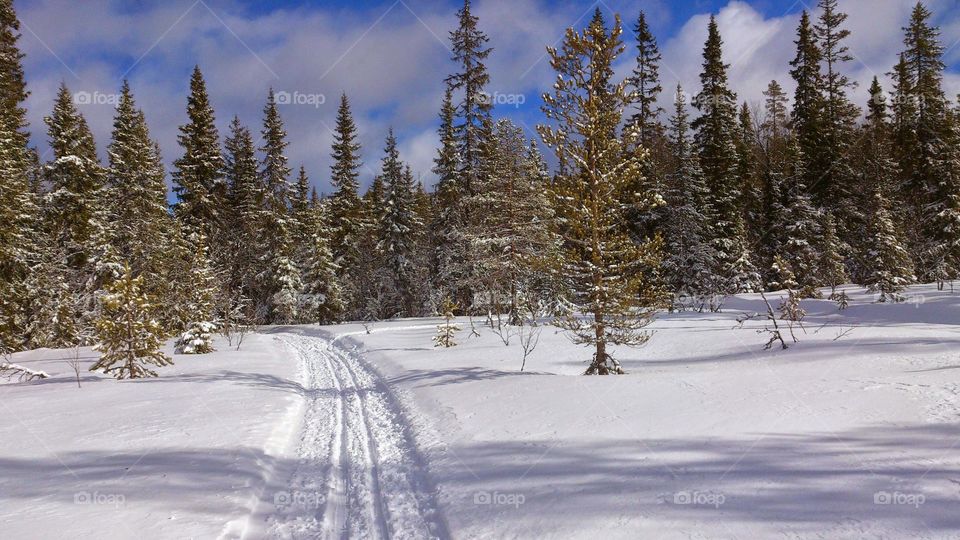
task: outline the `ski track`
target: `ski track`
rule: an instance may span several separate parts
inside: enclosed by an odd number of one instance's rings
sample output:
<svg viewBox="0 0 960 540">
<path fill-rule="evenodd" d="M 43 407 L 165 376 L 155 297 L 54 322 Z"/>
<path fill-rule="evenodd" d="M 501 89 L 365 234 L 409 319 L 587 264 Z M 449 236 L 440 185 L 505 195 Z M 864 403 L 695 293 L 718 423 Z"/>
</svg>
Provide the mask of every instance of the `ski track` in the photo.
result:
<svg viewBox="0 0 960 540">
<path fill-rule="evenodd" d="M 299 357 L 307 403 L 295 455 L 297 463 L 287 485 L 289 504 L 276 504 L 273 493 L 267 502 L 276 508 L 267 520 L 267 533 L 270 538 L 383 539 L 419 539 L 448 537 L 409 433 L 409 427 L 400 408 L 382 380 L 357 354 L 336 344 L 335 340 L 284 333 L 282 338 Z"/>
</svg>

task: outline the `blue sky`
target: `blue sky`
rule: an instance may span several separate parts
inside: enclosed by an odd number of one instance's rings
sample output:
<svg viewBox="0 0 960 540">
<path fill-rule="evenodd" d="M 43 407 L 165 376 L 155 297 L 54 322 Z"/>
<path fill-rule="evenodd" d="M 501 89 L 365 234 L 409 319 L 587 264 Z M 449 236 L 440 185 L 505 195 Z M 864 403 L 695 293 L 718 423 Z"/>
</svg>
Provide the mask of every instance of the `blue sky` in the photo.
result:
<svg viewBox="0 0 960 540">
<path fill-rule="evenodd" d="M 293 103 L 280 107 L 290 134 L 291 166 L 305 165 L 316 187 L 329 192 L 330 145 L 339 93 L 350 95 L 364 146 L 364 182 L 378 170 L 386 129 L 394 125 L 400 139 L 402 155 L 427 184 L 433 180 L 429 171 L 436 146 L 436 119 L 446 75 L 455 68 L 449 60 L 447 32 L 453 28 L 459 2 L 439 0 L 270 1 L 218 0 L 113 1 L 109 0 L 14 0 L 24 26 L 22 43 L 31 95 L 28 105 L 35 145 L 47 152 L 42 116 L 49 114 L 57 86 L 63 80 L 76 94 L 90 97 L 81 109 L 90 121 L 101 149 L 109 141 L 113 98 L 123 78 L 128 78 L 168 164 L 178 157 L 177 126 L 186 121 L 184 110 L 190 71 L 198 63 L 205 73 L 222 135 L 234 114 L 257 132 L 268 87 L 290 96 Z M 619 11 L 630 28 L 642 8 L 647 13 L 664 53 L 663 86 L 671 90 L 678 82 L 695 92 L 707 17 L 717 13 L 733 84 L 741 99 L 755 104 L 771 78 L 792 90 L 787 72 L 798 13 L 809 6 L 802 1 L 760 0 L 605 0 L 601 2 L 550 0 L 475 0 L 474 9 L 495 50 L 489 62 L 492 78 L 489 90 L 503 102 L 495 114 L 512 118 L 533 137 L 533 128 L 541 119 L 538 96 L 553 83 L 544 47 L 557 43 L 568 25 L 582 26 L 596 5 L 611 17 Z M 884 80 L 901 47 L 901 27 L 905 23 L 913 0 L 840 0 L 841 8 L 850 13 L 851 49 L 856 59 L 847 66 L 848 73 L 862 84 L 853 97 L 863 103 L 866 85 L 875 73 Z M 945 84 L 953 95 L 960 92 L 960 9 L 955 0 L 930 0 L 952 65 Z M 618 73 L 625 77 L 632 61 L 630 50 L 618 62 Z"/>
</svg>

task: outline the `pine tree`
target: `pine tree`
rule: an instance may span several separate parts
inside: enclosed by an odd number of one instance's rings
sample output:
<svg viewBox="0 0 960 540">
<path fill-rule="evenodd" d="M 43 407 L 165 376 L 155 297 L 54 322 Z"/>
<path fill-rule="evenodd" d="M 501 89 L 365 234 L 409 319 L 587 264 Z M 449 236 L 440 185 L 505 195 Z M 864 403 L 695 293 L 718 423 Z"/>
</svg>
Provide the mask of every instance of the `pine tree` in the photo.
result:
<svg viewBox="0 0 960 540">
<path fill-rule="evenodd" d="M 432 227 L 436 241 L 434 260 L 435 273 L 433 280 L 436 288 L 457 299 L 464 305 L 469 305 L 469 289 L 466 285 L 465 248 L 467 244 L 462 203 L 464 195 L 460 179 L 461 161 L 455 127 L 456 109 L 452 101 L 452 89 L 447 85 L 440 114 L 441 123 L 438 132 L 440 143 L 433 170 L 438 179 L 435 190 L 437 209 Z"/>
<path fill-rule="evenodd" d="M 459 22 L 458 28 L 450 33 L 453 55 L 452 60 L 456 62 L 460 71 L 446 78 L 449 88 L 454 91 L 462 91 L 463 97 L 457 108 L 457 113 L 460 120 L 455 126 L 461 157 L 461 171 L 462 191 L 469 196 L 473 194 L 473 182 L 477 177 L 479 165 L 479 148 L 482 137 L 482 129 L 484 122 L 489 122 L 492 105 L 490 96 L 485 93 L 485 87 L 489 82 L 490 78 L 484 62 L 493 50 L 486 46 L 490 39 L 478 27 L 478 18 L 472 14 L 470 0 L 464 0 L 464 4 L 457 14 Z"/>
<path fill-rule="evenodd" d="M 663 271 L 667 285 L 676 295 L 677 301 L 673 306 L 683 309 L 689 304 L 695 307 L 702 307 L 709 301 L 705 298 L 719 291 L 713 272 L 716 266 L 716 253 L 711 243 L 711 211 L 707 202 L 708 192 L 698 160 L 690 142 L 687 106 L 683 88 L 678 84 L 675 96 L 675 110 L 671 122 L 671 143 L 673 167 L 667 178 Z"/>
<path fill-rule="evenodd" d="M 176 345 L 177 352 L 183 354 L 205 354 L 213 351 L 212 334 L 217 328 L 214 311 L 219 279 L 210 262 L 205 238 L 202 233 L 190 232 L 183 240 L 187 251 L 185 260 L 171 273 L 177 278 L 178 300 L 177 302 L 180 337 Z"/>
<path fill-rule="evenodd" d="M 668 159 L 668 150 L 663 126 L 659 117 L 663 111 L 657 103 L 662 89 L 659 78 L 659 65 L 662 58 L 655 38 L 650 30 L 645 13 L 641 11 L 635 29 L 637 44 L 637 56 L 632 75 L 628 80 L 628 87 L 632 92 L 630 97 L 636 111 L 627 123 L 639 131 L 636 148 L 630 148 L 641 155 L 646 152 L 646 157 L 642 162 L 643 172 L 641 184 L 632 188 L 639 192 L 650 192 L 656 196 L 662 196 L 664 189 L 664 164 Z M 643 238 L 652 235 L 664 226 L 663 204 L 644 209 L 634 208 L 628 212 L 628 220 L 633 226 L 632 234 L 640 242 Z"/>
<path fill-rule="evenodd" d="M 804 158 L 804 183 L 811 188 L 818 190 L 822 187 L 819 181 L 826 174 L 830 164 L 820 156 L 819 150 L 824 143 L 823 123 L 824 101 L 821 91 L 824 85 L 821 70 L 822 53 L 817 42 L 816 32 L 807 11 L 803 11 L 797 33 L 797 54 L 790 64 L 792 68 L 790 73 L 796 84 L 791 122 L 792 127 L 797 137 L 800 150 Z"/>
<path fill-rule="evenodd" d="M 224 178 L 224 165 L 214 113 L 199 66 L 195 66 L 192 74 L 187 109 L 189 123 L 180 127 L 178 141 L 185 153 L 176 161 L 173 173 L 174 190 L 179 200 L 174 209 L 177 216 L 191 231 L 196 231 L 213 240 L 215 246 L 222 245 L 225 232 L 224 211 L 227 187 Z"/>
<path fill-rule="evenodd" d="M 841 240 L 846 244 L 854 243 L 859 235 L 857 223 L 862 220 L 853 191 L 854 172 L 851 161 L 852 142 L 854 138 L 859 109 L 850 102 L 847 92 L 857 86 L 841 70 L 844 64 L 854 59 L 844 43 L 851 33 L 844 26 L 848 16 L 838 10 L 837 0 L 820 0 L 819 5 L 821 13 L 814 30 L 822 55 L 822 140 L 815 150 L 816 159 L 820 161 L 816 171 L 823 174 L 807 187 L 815 194 L 814 203 L 834 214 Z"/>
<path fill-rule="evenodd" d="M 302 284 L 300 269 L 296 263 L 293 238 L 295 223 L 289 212 L 290 194 L 289 176 L 291 172 L 285 152 L 288 145 L 286 132 L 276 104 L 274 93 L 270 90 L 264 111 L 263 146 L 260 150 L 264 153 L 260 171 L 260 188 L 262 195 L 263 226 L 269 233 L 263 238 L 261 256 L 266 272 L 259 279 L 261 313 L 265 311 L 269 320 L 282 324 L 289 324 L 297 321 L 299 300 Z"/>
<path fill-rule="evenodd" d="M 508 120 L 500 120 L 492 129 L 484 145 L 485 153 L 490 153 L 484 158 L 486 182 L 481 190 L 472 198 L 471 205 L 479 219 L 467 233 L 476 262 L 476 286 L 488 296 L 486 307 L 499 315 L 505 308 L 514 323 L 519 321 L 521 304 L 526 300 L 534 301 L 547 300 L 539 297 L 544 295 L 542 275 L 547 272 L 550 259 L 557 256 L 558 239 L 553 233 L 553 215 L 546 192 L 548 185 L 540 168 L 540 157 L 536 149 L 528 146 L 522 129 Z"/>
<path fill-rule="evenodd" d="M 658 116 L 664 111 L 658 104 L 659 95 L 662 91 L 659 78 L 659 64 L 662 58 L 656 39 L 651 32 L 646 19 L 646 14 L 641 10 L 635 30 L 637 45 L 636 64 L 629 82 L 633 90 L 633 100 L 638 111 L 629 119 L 631 123 L 638 131 L 639 144 L 645 148 L 653 147 L 657 137 L 662 135 L 663 128 Z"/>
<path fill-rule="evenodd" d="M 332 234 L 330 246 L 334 263 L 338 268 L 338 277 L 343 286 L 345 298 L 351 311 L 355 312 L 363 302 L 356 285 L 360 253 L 359 236 L 364 228 L 362 206 L 359 194 L 359 169 L 362 165 L 360 158 L 361 147 L 347 96 L 343 93 L 338 111 L 333 148 L 332 184 L 335 190 L 330 203 Z"/>
<path fill-rule="evenodd" d="M 455 334 L 461 330 L 460 326 L 453 322 L 454 312 L 457 308 L 449 296 L 444 299 L 440 309 L 440 313 L 445 322 L 437 327 L 438 333 L 433 339 L 436 347 L 450 348 L 456 346 Z"/>
<path fill-rule="evenodd" d="M 896 216 L 892 211 L 892 198 L 898 187 L 896 183 L 899 172 L 893 153 L 893 133 L 889 123 L 886 100 L 878 79 L 874 77 L 870 90 L 869 112 L 859 140 L 858 159 L 860 166 L 861 203 L 865 209 L 864 239 L 858 249 L 857 271 L 854 276 L 858 282 L 879 293 L 881 301 L 897 298 L 900 291 L 914 279 L 911 260 Z"/>
<path fill-rule="evenodd" d="M 571 165 L 553 186 L 564 243 L 563 272 L 572 286 L 570 313 L 557 323 L 571 332 L 576 343 L 588 345 L 596 349 L 586 374 L 623 373 L 620 365 L 611 355 L 610 346 L 630 346 L 645 343 L 650 336 L 641 330 L 653 318 L 653 313 L 642 301 L 646 286 L 642 278 L 645 265 L 656 265 L 659 247 L 657 242 L 634 243 L 623 224 L 625 208 L 644 195 L 628 193 L 625 187 L 634 185 L 641 172 L 641 163 L 635 153 L 625 152 L 625 147 L 635 141 L 636 133 L 629 129 L 625 141 L 616 135 L 624 110 L 630 103 L 624 83 L 612 83 L 614 61 L 624 50 L 621 40 L 621 24 L 618 16 L 611 32 L 606 29 L 601 12 L 598 8 L 589 26 L 583 33 L 568 29 L 561 49 L 550 48 L 551 65 L 557 73 L 553 94 L 545 94 L 543 110 L 548 119 L 557 122 L 556 126 L 540 126 L 539 130 L 546 144 Z"/>
<path fill-rule="evenodd" d="M 39 251 L 36 244 L 38 231 L 36 220 L 38 213 L 36 195 L 32 188 L 32 152 L 27 149 L 26 112 L 22 105 L 28 95 L 24 79 L 22 64 L 23 55 L 17 45 L 20 36 L 19 23 L 11 0 L 1 0 L 0 5 L 0 71 L 3 75 L 0 79 L 0 351 L 6 352 L 20 350 L 25 344 L 24 335 L 31 291 L 26 288 L 31 268 L 37 261 Z"/>
<path fill-rule="evenodd" d="M 909 145 L 903 149 L 901 167 L 906 180 L 906 199 L 916 202 L 910 222 L 920 224 L 914 236 L 919 240 L 915 249 L 918 269 L 921 279 L 941 282 L 956 278 L 960 269 L 960 154 L 957 148 L 958 139 L 956 123 L 950 121 L 949 105 L 942 87 L 944 64 L 942 58 L 944 51 L 939 39 L 939 29 L 930 25 L 931 12 L 920 2 L 913 10 L 909 24 L 904 28 L 906 49 L 897 70 L 898 93 L 906 93 L 907 111 L 899 111 L 897 122 L 905 124 L 902 128 L 912 133 L 909 139 L 896 142 Z"/>
<path fill-rule="evenodd" d="M 65 250 L 71 267 L 79 270 L 85 268 L 96 256 L 94 242 L 97 226 L 102 227 L 103 216 L 99 208 L 103 202 L 104 170 L 99 161 L 93 136 L 84 118 L 75 107 L 72 94 L 65 85 L 61 83 L 52 115 L 46 118 L 53 159 L 45 168 L 45 177 L 50 187 L 45 203 L 48 227 L 60 246 Z"/>
<path fill-rule="evenodd" d="M 310 210 L 311 221 L 309 229 L 311 234 L 306 263 L 306 269 L 303 276 L 304 296 L 301 302 L 301 317 L 309 322 L 317 322 L 321 324 L 330 324 L 339 320 L 345 309 L 342 289 L 339 283 L 338 270 L 328 240 L 332 228 L 327 225 L 322 207 L 314 206 Z"/>
<path fill-rule="evenodd" d="M 225 141 L 224 171 L 228 187 L 229 214 L 230 233 L 228 237 L 229 261 L 226 287 L 231 292 L 230 296 L 241 294 L 250 298 L 261 297 L 255 290 L 257 283 L 256 277 L 265 273 L 258 255 L 258 247 L 263 245 L 263 212 L 261 207 L 263 194 L 258 178 L 258 165 L 255 146 L 250 131 L 235 117 L 230 126 L 230 135 Z"/>
<path fill-rule="evenodd" d="M 387 138 L 384 157 L 382 161 L 382 175 L 385 191 L 385 212 L 381 218 L 378 245 L 379 251 L 383 254 L 385 267 L 391 280 L 390 291 L 395 300 L 394 309 L 405 316 L 417 316 L 419 309 L 415 302 L 416 292 L 413 287 L 422 268 L 418 267 L 416 259 L 416 238 L 422 226 L 415 211 L 414 188 L 413 176 L 408 167 L 405 171 L 399 157 L 396 139 L 391 128 Z"/>
<path fill-rule="evenodd" d="M 109 284 L 101 298 L 101 314 L 96 323 L 98 344 L 94 348 L 101 353 L 101 358 L 89 369 L 110 374 L 119 379 L 132 379 L 158 376 L 149 366 L 161 367 L 172 365 L 172 360 L 159 350 L 163 343 L 161 325 L 153 316 L 151 302 L 143 290 L 144 282 L 143 277 L 133 277 L 132 269 L 127 265 L 121 278 Z"/>
<path fill-rule="evenodd" d="M 447 78 L 446 83 L 451 91 L 463 94 L 455 109 L 456 115 L 453 130 L 457 142 L 459 171 L 456 177 L 460 198 L 453 201 L 461 206 L 456 211 L 459 222 L 452 224 L 457 227 L 448 234 L 455 236 L 465 234 L 463 230 L 471 227 L 477 217 L 472 215 L 466 206 L 470 197 L 474 196 L 479 188 L 482 163 L 481 146 L 484 139 L 485 126 L 491 125 L 492 98 L 484 89 L 491 79 L 484 63 L 493 50 L 487 46 L 490 38 L 478 27 L 479 19 L 472 13 L 470 0 L 464 0 L 464 5 L 458 12 L 458 28 L 450 33 L 452 57 L 459 70 Z M 468 243 L 461 244 L 457 272 L 464 276 L 475 275 L 473 260 Z M 468 311 L 472 306 L 473 292 L 468 284 L 459 293 L 459 299 Z"/>
<path fill-rule="evenodd" d="M 763 217 L 761 224 L 763 233 L 760 251 L 762 266 L 769 269 L 764 277 L 769 289 L 801 289 L 803 295 L 816 295 L 815 289 L 820 283 L 821 254 L 823 231 L 821 225 L 822 215 L 813 205 L 804 178 L 804 159 L 799 140 L 788 128 L 786 106 L 787 98 L 777 81 L 772 81 L 765 92 L 765 120 L 760 126 L 760 146 L 758 170 L 762 185 Z"/>
<path fill-rule="evenodd" d="M 84 342 L 86 331 L 82 326 L 84 306 L 79 292 L 73 286 L 72 278 L 74 273 L 69 266 L 67 251 L 50 236 L 40 235 L 37 257 L 32 270 L 26 278 L 25 289 L 29 292 L 25 326 L 25 340 L 28 348 L 60 348 L 73 346 Z"/>
<path fill-rule="evenodd" d="M 109 162 L 107 182 L 111 204 L 109 213 L 111 244 L 118 260 L 129 262 L 133 273 L 143 278 L 145 290 L 151 294 L 157 294 L 166 284 L 159 270 L 163 259 L 164 232 L 169 228 L 170 217 L 167 211 L 165 173 L 158 146 L 151 138 L 143 112 L 137 108 L 129 85 L 125 80 L 116 112 L 111 142 L 108 148 Z"/>
<path fill-rule="evenodd" d="M 717 252 L 717 274 L 724 284 L 723 292 L 734 293 L 754 290 L 758 287 L 759 277 L 752 265 L 747 244 L 742 204 L 742 195 L 737 174 L 738 162 L 735 143 L 736 121 L 736 96 L 727 86 L 727 65 L 722 62 L 722 41 L 715 18 L 711 17 L 708 29 L 708 38 L 703 52 L 704 62 L 701 77 L 702 90 L 696 97 L 695 105 L 702 115 L 691 124 L 696 131 L 695 141 L 699 152 L 700 162 L 710 191 L 708 200 L 715 215 L 714 232 L 714 247 Z"/>
</svg>

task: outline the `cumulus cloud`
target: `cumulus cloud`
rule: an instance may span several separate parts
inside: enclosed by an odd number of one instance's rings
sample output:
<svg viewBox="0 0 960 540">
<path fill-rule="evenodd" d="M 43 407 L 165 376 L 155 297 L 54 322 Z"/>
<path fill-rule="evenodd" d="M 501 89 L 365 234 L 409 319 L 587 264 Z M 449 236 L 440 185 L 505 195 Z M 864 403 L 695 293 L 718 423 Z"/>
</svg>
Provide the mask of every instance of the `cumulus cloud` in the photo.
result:
<svg viewBox="0 0 960 540">
<path fill-rule="evenodd" d="M 55 91 L 62 79 L 74 90 L 107 95 L 117 92 L 123 78 L 128 78 L 169 163 L 178 157 L 177 126 L 186 121 L 185 107 L 190 71 L 198 63 L 206 76 L 222 136 L 235 113 L 258 134 L 267 89 L 299 95 L 299 102 L 281 107 L 291 141 L 291 166 L 305 165 L 318 190 L 329 192 L 330 143 L 340 92 L 349 94 L 364 146 L 363 181 L 368 183 L 379 168 L 384 138 L 390 125 L 396 129 L 403 157 L 428 184 L 436 143 L 436 123 L 446 75 L 455 68 L 450 60 L 448 32 L 456 25 L 454 0 L 387 2 L 369 7 L 345 7 L 327 4 L 258 11 L 240 0 L 179 0 L 137 3 L 131 8 L 111 0 L 25 0 L 17 5 L 24 26 L 22 42 L 31 97 L 27 103 L 35 144 L 46 150 L 43 117 L 50 112 Z M 567 26 L 585 26 L 594 8 L 622 10 L 629 49 L 616 66 L 623 76 L 633 67 L 631 27 L 640 9 L 647 11 L 654 28 L 671 29 L 658 36 L 664 52 L 662 75 L 666 95 L 679 79 L 691 91 L 696 91 L 708 13 L 679 16 L 675 5 L 662 0 L 587 2 L 568 0 L 476 0 L 474 9 L 495 50 L 490 59 L 491 91 L 524 96 L 525 105 L 497 110 L 530 129 L 539 119 L 538 94 L 549 89 L 554 79 L 544 49 L 559 43 Z M 787 72 L 798 14 L 765 15 L 746 1 L 732 0 L 721 8 L 717 17 L 726 43 L 725 57 L 731 64 L 731 81 L 742 99 L 757 100 L 771 78 L 792 89 Z M 858 59 L 846 68 L 862 84 L 856 98 L 862 102 L 869 77 L 889 71 L 901 46 L 901 31 L 912 3 L 898 0 L 841 0 L 841 8 L 850 13 L 851 51 Z M 102 149 L 110 137 L 113 109 L 108 104 L 82 106 Z M 944 30 L 944 42 L 960 34 L 960 15 L 949 9 L 954 0 L 932 0 L 930 4 Z M 960 75 L 950 73 L 946 82 L 952 94 L 960 91 Z M 952 46 L 947 59 L 960 60 L 960 46 Z"/>
</svg>

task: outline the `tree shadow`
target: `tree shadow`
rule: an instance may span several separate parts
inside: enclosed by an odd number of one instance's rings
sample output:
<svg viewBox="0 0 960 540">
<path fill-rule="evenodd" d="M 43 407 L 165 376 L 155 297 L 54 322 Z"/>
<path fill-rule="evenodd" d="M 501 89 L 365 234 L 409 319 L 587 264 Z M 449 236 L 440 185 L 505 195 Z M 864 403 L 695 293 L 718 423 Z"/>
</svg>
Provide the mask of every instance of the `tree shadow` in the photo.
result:
<svg viewBox="0 0 960 540">
<path fill-rule="evenodd" d="M 433 468 L 440 486 L 455 486 L 463 498 L 449 501 L 456 525 L 477 532 L 493 521 L 503 530 L 524 531 L 543 526 L 549 531 L 584 525 L 584 515 L 603 523 L 629 512 L 669 527 L 685 522 L 690 533 L 697 522 L 712 527 L 749 523 L 761 524 L 765 529 L 802 536 L 827 533 L 846 520 L 869 522 L 882 528 L 955 535 L 960 528 L 958 485 L 960 481 L 960 459 L 953 446 L 960 435 L 960 425 L 876 426 L 839 434 L 757 434 L 755 438 L 614 439 L 590 442 L 541 440 L 465 442 L 451 447 Z M 469 494 L 494 493 L 523 494 L 523 506 L 478 506 Z"/>
</svg>

